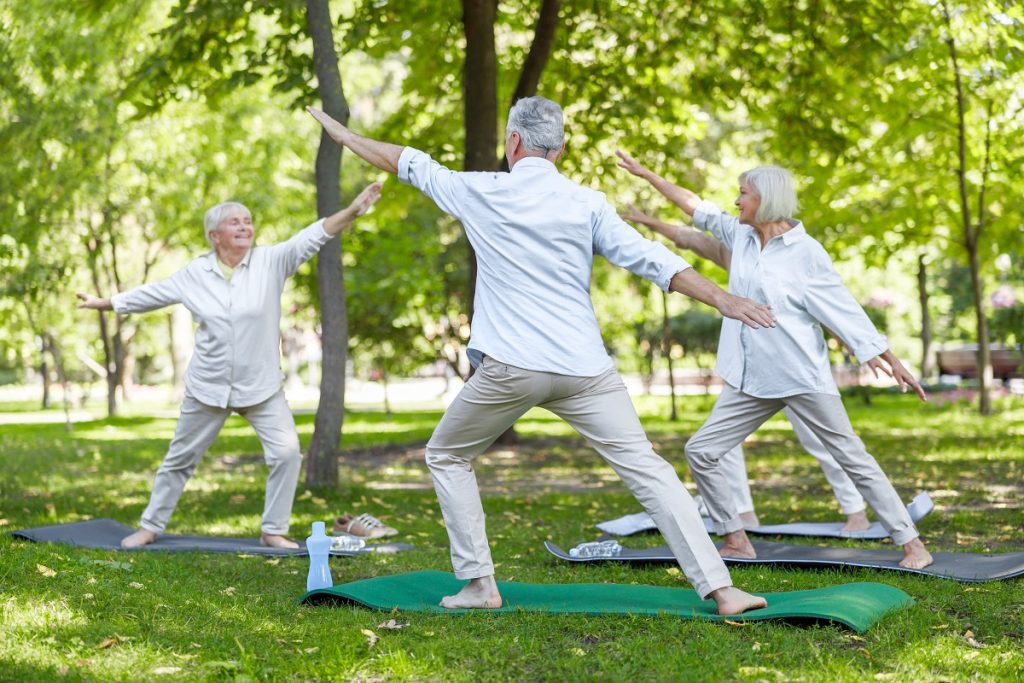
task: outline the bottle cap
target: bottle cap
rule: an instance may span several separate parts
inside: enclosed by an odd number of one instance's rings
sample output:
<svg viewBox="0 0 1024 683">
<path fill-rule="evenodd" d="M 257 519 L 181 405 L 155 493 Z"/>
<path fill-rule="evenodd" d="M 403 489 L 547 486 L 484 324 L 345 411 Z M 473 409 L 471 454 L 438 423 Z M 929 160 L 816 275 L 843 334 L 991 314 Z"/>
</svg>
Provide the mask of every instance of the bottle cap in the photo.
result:
<svg viewBox="0 0 1024 683">
<path fill-rule="evenodd" d="M 312 535 L 325 535 L 325 522 L 321 521 L 317 521 L 312 523 Z"/>
</svg>

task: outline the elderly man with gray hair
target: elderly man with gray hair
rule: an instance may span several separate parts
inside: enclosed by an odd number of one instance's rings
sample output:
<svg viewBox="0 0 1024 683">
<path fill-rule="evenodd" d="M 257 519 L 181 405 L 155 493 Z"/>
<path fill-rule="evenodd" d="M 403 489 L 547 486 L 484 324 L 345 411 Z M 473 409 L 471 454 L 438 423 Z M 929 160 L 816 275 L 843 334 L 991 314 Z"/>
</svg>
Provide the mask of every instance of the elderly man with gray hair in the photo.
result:
<svg viewBox="0 0 1024 683">
<path fill-rule="evenodd" d="M 833 377 L 822 327 L 832 330 L 863 363 L 885 361 L 902 392 L 912 388 L 922 400 L 927 400 L 923 389 L 895 355 L 843 283 L 824 247 L 808 234 L 801 221 L 795 219 L 797 199 L 791 174 L 778 166 L 760 166 L 739 176 L 738 218 L 722 211 L 714 204 L 648 170 L 627 153 L 619 151 L 620 167 L 647 181 L 692 218 L 696 226 L 710 232 L 730 251 L 729 290 L 771 305 L 778 322 L 774 328 L 754 335 L 728 319 L 723 321 L 716 368 L 725 385 L 708 419 L 684 446 L 691 470 L 717 531 L 725 537 L 722 556 L 752 558 L 757 554 L 745 531 L 727 478 L 726 455 L 773 415 L 786 408 L 811 430 L 869 503 L 895 543 L 903 548 L 902 566 L 919 570 L 933 561 L 891 482 L 854 432 Z"/>
<path fill-rule="evenodd" d="M 180 302 L 192 315 L 197 324 L 194 353 L 185 377 L 185 394 L 174 436 L 155 479 L 149 504 L 142 516 L 139 530 L 122 540 L 121 546 L 128 549 L 151 544 L 165 528 L 192 473 L 232 412 L 239 413 L 253 426 L 261 441 L 269 470 L 261 529 L 261 543 L 270 547 L 295 548 L 299 545 L 286 537 L 302 457 L 294 420 L 284 395 L 280 365 L 280 300 L 286 280 L 327 242 L 367 211 L 380 198 L 380 183 L 372 183 L 348 207 L 305 228 L 287 241 L 269 246 L 254 246 L 254 227 L 250 211 L 238 202 L 226 202 L 210 208 L 204 216 L 204 233 L 213 250 L 167 278 L 104 299 L 79 293 L 79 308 L 116 311 L 120 315 L 150 311 Z"/>
<path fill-rule="evenodd" d="M 769 307 L 726 293 L 694 271 L 686 262 L 624 223 L 600 193 L 569 181 L 554 166 L 564 149 L 562 111 L 556 103 L 538 96 L 519 100 L 509 112 L 505 146 L 510 172 L 458 173 L 443 167 L 423 152 L 359 136 L 320 111 L 309 109 L 331 137 L 370 163 L 418 189 L 462 223 L 479 261 L 470 355 L 477 370 L 441 419 L 427 446 L 426 456 L 450 539 L 451 559 L 457 577 L 470 580 L 459 593 L 440 602 L 446 608 L 497 608 L 503 604 L 495 580 L 473 460 L 532 406 L 543 406 L 575 427 L 616 471 L 657 524 L 697 593 L 715 600 L 720 614 L 734 614 L 766 605 L 764 600 L 733 587 L 729 573 L 704 528 L 695 504 L 672 467 L 654 451 L 643 430 L 624 385 L 604 347 L 589 292 L 594 254 L 659 284 L 663 289 L 687 294 L 756 329 L 773 325 Z"/>
</svg>

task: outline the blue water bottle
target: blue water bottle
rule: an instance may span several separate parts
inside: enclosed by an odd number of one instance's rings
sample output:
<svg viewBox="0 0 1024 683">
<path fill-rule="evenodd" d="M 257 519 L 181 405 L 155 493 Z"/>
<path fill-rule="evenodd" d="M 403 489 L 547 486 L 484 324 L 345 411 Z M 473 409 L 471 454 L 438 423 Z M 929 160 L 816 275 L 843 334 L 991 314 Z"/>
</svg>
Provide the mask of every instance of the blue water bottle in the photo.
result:
<svg viewBox="0 0 1024 683">
<path fill-rule="evenodd" d="M 310 560 L 310 566 L 307 581 L 307 591 L 324 588 L 329 588 L 333 586 L 333 582 L 328 563 L 331 540 L 325 533 L 325 522 L 320 521 L 312 523 L 312 533 L 306 540 L 306 546 Z"/>
</svg>

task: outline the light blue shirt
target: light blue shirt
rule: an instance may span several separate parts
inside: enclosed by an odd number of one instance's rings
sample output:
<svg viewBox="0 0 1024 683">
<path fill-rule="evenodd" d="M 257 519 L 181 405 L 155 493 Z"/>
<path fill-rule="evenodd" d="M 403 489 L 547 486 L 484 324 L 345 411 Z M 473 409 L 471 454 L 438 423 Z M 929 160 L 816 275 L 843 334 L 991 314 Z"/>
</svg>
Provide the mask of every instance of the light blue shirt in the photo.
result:
<svg viewBox="0 0 1024 683">
<path fill-rule="evenodd" d="M 251 406 L 266 400 L 279 390 L 283 377 L 280 366 L 280 335 L 281 297 L 287 278 L 332 238 L 324 231 L 322 218 L 288 240 L 271 246 L 253 246 L 227 279 L 218 266 L 215 251 L 198 257 L 170 277 L 112 296 L 113 309 L 120 314 L 149 311 L 180 302 L 192 315 L 197 325 L 194 351 L 185 378 L 186 390 L 201 403 L 222 408 Z"/>
<path fill-rule="evenodd" d="M 580 186 L 561 175 L 552 162 L 536 157 L 523 158 L 508 172 L 454 172 L 440 165 L 424 153 L 407 146 L 399 157 L 399 180 L 419 189 L 443 210 L 461 221 L 479 262 L 469 354 L 475 365 L 483 354 L 519 368 L 582 377 L 594 377 L 614 367 L 603 343 L 590 296 L 590 282 L 594 253 L 657 284 L 667 292 L 672 277 L 690 266 L 662 245 L 645 238 L 619 218 L 602 193 Z"/>
<path fill-rule="evenodd" d="M 829 328 L 853 351 L 860 362 L 868 361 L 888 349 L 887 339 L 879 333 L 845 286 L 823 246 L 808 234 L 800 221 L 793 221 L 791 230 L 769 240 L 762 251 L 758 232 L 708 201 L 701 201 L 692 215 L 695 225 L 709 231 L 732 251 L 728 290 L 733 294 L 771 305 L 777 320 L 775 328 L 752 330 L 736 320 L 724 319 L 717 355 L 717 372 L 728 385 L 755 397 L 776 398 L 805 393 L 839 394 L 832 374 L 822 326 Z"/>
</svg>

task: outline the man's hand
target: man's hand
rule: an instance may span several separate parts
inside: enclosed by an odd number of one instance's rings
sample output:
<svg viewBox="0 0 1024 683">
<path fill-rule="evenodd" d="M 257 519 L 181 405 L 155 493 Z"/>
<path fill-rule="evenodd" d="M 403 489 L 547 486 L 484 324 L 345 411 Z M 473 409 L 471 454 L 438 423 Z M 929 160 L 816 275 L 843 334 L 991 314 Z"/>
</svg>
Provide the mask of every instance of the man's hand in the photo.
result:
<svg viewBox="0 0 1024 683">
<path fill-rule="evenodd" d="M 866 362 L 866 366 L 871 369 L 876 379 L 879 377 L 879 371 L 889 377 L 893 376 L 889 369 L 885 367 L 878 357 L 875 357 Z"/>
<path fill-rule="evenodd" d="M 351 135 L 351 131 L 345 126 L 322 111 L 312 107 L 306 107 L 307 112 L 311 114 L 322 126 L 325 132 L 337 143 L 343 145 L 347 144 L 346 139 Z"/>
<path fill-rule="evenodd" d="M 110 299 L 99 298 L 85 293 L 77 293 L 76 296 L 80 301 L 78 305 L 78 309 L 105 310 L 112 310 Z"/>
<path fill-rule="evenodd" d="M 637 177 L 646 178 L 649 172 L 646 168 L 627 153 L 621 150 L 617 150 L 616 153 L 620 160 L 617 166 L 626 170 Z"/>
<path fill-rule="evenodd" d="M 629 204 L 626 209 L 620 211 L 619 216 L 624 220 L 645 225 L 647 225 L 651 217 L 647 214 L 641 211 L 633 204 Z"/>
<path fill-rule="evenodd" d="M 377 181 L 366 187 L 362 191 L 350 204 L 348 208 L 352 213 L 353 218 L 364 215 L 379 199 L 381 195 L 382 181 Z"/>
<path fill-rule="evenodd" d="M 771 305 L 760 304 L 750 299 L 736 296 L 725 292 L 717 308 L 723 316 L 738 320 L 754 329 L 775 327 L 775 318 L 771 311 Z"/>
</svg>

